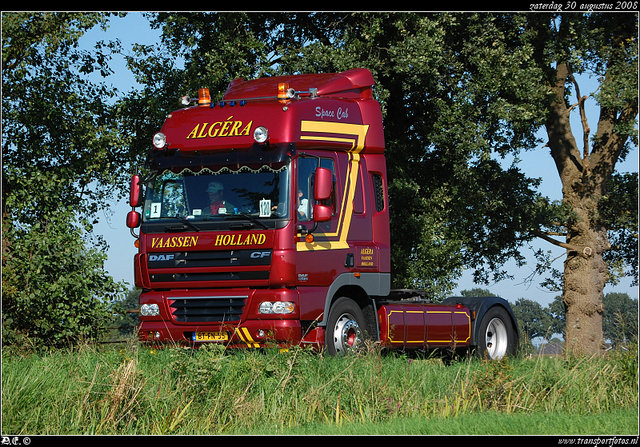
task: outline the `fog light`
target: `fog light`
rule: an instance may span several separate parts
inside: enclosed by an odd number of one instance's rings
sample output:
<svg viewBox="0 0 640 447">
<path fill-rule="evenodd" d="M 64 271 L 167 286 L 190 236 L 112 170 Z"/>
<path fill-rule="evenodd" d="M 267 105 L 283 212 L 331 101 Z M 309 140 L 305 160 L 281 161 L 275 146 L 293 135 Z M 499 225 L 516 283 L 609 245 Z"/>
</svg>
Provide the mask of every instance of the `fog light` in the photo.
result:
<svg viewBox="0 0 640 447">
<path fill-rule="evenodd" d="M 259 314 L 289 314 L 294 313 L 295 309 L 295 304 L 292 302 L 282 302 L 279 301 L 275 302 L 262 302 L 259 307 Z"/>
<path fill-rule="evenodd" d="M 159 331 L 154 331 L 156 332 L 150 331 L 148 333 L 147 339 L 151 340 L 152 339 L 160 339 L 161 335 Z"/>
<path fill-rule="evenodd" d="M 274 337 L 274 333 L 272 330 L 268 329 L 266 330 L 262 329 L 258 329 L 256 332 L 257 339 L 258 338 L 272 338 Z"/>
<path fill-rule="evenodd" d="M 141 307 L 140 312 L 141 316 L 155 316 L 159 315 L 159 308 L 158 304 L 143 304 Z"/>
</svg>

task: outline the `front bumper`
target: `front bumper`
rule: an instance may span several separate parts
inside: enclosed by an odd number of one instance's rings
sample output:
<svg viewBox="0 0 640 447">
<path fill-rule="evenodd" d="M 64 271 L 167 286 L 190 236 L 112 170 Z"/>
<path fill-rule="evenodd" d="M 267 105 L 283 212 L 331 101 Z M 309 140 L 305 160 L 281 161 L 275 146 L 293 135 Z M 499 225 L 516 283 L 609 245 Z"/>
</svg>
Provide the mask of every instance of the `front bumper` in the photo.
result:
<svg viewBox="0 0 640 447">
<path fill-rule="evenodd" d="M 236 325 L 226 325 L 222 324 L 210 325 L 178 325 L 162 321 L 148 321 L 140 323 L 139 332 L 139 338 L 140 342 L 185 344 L 220 343 L 229 348 L 255 348 L 275 346 L 286 347 L 300 344 L 302 337 L 301 325 L 299 320 L 246 320 Z M 216 340 L 206 341 L 198 341 L 197 333 L 211 333 L 219 335 Z"/>
<path fill-rule="evenodd" d="M 281 289 L 210 289 L 188 290 L 151 291 L 143 292 L 140 296 L 140 305 L 149 304 L 156 304 L 160 310 L 157 316 L 140 316 L 139 337 L 140 342 L 185 344 L 220 343 L 232 348 L 254 348 L 270 346 L 288 346 L 300 344 L 303 337 L 299 313 L 299 296 L 297 290 L 283 288 Z M 287 301 L 295 304 L 294 312 L 289 314 L 259 314 L 259 305 L 266 301 Z"/>
</svg>

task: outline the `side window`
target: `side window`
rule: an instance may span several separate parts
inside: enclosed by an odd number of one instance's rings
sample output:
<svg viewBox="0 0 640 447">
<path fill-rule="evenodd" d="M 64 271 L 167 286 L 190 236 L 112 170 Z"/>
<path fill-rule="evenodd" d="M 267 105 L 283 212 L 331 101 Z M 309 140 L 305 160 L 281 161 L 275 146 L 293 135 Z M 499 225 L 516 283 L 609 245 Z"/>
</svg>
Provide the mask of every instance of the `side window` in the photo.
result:
<svg viewBox="0 0 640 447">
<path fill-rule="evenodd" d="M 375 207 L 377 212 L 383 211 L 385 207 L 384 192 L 383 180 L 381 175 L 377 173 L 373 173 L 372 176 L 375 198 Z"/>
<path fill-rule="evenodd" d="M 355 193 L 353 201 L 353 214 L 365 214 L 364 192 L 363 175 L 363 171 L 362 164 L 359 164 L 357 180 Z"/>
<path fill-rule="evenodd" d="M 313 183 L 315 170 L 318 166 L 325 168 L 330 169 L 334 175 L 334 186 L 331 198 L 321 204 L 331 206 L 335 216 L 336 212 L 336 199 L 335 176 L 335 163 L 333 159 L 328 158 L 306 157 L 302 157 L 298 159 L 297 195 L 296 193 L 297 205 L 296 203 L 298 221 L 309 221 L 313 219 Z"/>
<path fill-rule="evenodd" d="M 333 176 L 333 180 L 332 195 L 330 199 L 326 200 L 321 203 L 323 205 L 330 206 L 332 209 L 332 215 L 335 216 L 337 212 L 336 207 L 336 186 L 335 167 L 335 163 L 333 159 L 325 158 L 321 158 L 320 166 L 324 168 L 328 169 L 332 172 Z"/>
</svg>

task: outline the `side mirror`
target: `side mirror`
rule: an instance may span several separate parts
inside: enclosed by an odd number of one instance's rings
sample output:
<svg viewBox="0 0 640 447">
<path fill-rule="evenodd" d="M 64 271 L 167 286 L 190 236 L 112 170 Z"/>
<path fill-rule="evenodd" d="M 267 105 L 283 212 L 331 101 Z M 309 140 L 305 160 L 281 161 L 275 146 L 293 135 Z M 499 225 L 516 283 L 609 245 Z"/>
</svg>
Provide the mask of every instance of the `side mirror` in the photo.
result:
<svg viewBox="0 0 640 447">
<path fill-rule="evenodd" d="M 141 222 L 141 214 L 133 210 L 127 214 L 126 221 L 126 223 L 127 227 L 131 228 L 131 229 L 139 227 Z"/>
<path fill-rule="evenodd" d="M 315 172 L 314 185 L 314 199 L 317 201 L 322 201 L 331 198 L 331 196 L 333 185 L 333 175 L 330 169 L 318 167 Z"/>
<path fill-rule="evenodd" d="M 141 178 L 139 174 L 132 175 L 130 190 L 130 206 L 135 208 L 142 205 L 142 187 L 140 183 Z"/>
<path fill-rule="evenodd" d="M 332 211 L 331 207 L 324 205 L 314 205 L 313 210 L 313 222 L 323 222 L 330 221 L 332 217 Z"/>
</svg>

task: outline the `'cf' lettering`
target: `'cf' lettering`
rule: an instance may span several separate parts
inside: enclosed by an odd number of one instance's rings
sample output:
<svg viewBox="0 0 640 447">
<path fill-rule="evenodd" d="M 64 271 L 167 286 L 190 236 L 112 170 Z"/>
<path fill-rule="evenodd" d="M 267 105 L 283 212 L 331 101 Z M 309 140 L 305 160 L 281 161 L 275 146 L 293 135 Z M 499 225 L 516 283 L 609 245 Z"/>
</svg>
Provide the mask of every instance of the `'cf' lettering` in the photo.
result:
<svg viewBox="0 0 640 447">
<path fill-rule="evenodd" d="M 250 256 L 250 257 L 255 259 L 260 258 L 268 257 L 270 254 L 270 252 L 252 252 Z"/>
</svg>

